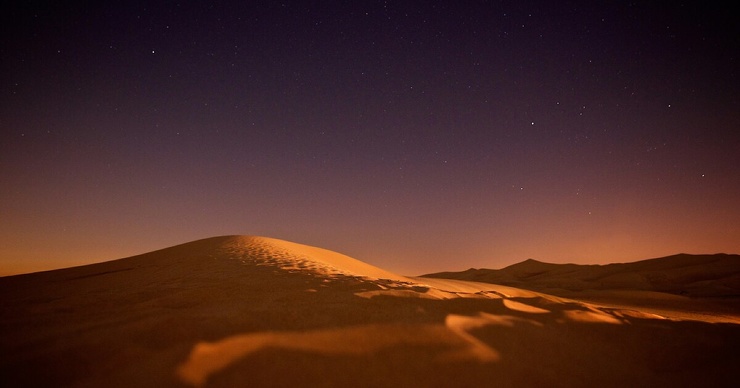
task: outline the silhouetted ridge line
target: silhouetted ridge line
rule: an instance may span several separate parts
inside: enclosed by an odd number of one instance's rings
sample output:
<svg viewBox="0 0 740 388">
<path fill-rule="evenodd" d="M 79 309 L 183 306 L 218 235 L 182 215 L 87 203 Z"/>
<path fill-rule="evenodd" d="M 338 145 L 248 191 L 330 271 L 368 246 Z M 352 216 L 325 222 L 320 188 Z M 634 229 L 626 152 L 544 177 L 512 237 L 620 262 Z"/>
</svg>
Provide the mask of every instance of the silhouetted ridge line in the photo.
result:
<svg viewBox="0 0 740 388">
<path fill-rule="evenodd" d="M 616 263 L 601 265 L 555 264 L 529 259 L 498 270 L 490 269 L 471 269 L 460 272 L 446 272 L 424 275 L 424 277 L 445 278 L 485 282 L 547 292 L 557 289 L 575 291 L 591 289 L 596 290 L 636 290 L 653 291 L 697 297 L 729 297 L 740 296 L 740 255 L 724 254 L 700 255 L 680 254 L 628 263 Z"/>
</svg>

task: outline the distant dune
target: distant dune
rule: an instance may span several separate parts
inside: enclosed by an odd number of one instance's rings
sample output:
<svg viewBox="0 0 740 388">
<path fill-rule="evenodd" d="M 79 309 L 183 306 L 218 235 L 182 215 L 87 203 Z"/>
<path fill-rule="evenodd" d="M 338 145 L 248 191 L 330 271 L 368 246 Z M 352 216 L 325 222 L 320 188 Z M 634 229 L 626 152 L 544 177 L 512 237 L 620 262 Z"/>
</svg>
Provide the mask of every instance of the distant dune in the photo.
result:
<svg viewBox="0 0 740 388">
<path fill-rule="evenodd" d="M 696 255 L 680 254 L 672 256 L 629 263 L 622 263 L 602 265 L 552 264 L 529 259 L 500 270 L 482 269 L 472 269 L 462 272 L 451 272 L 432 274 L 423 276 L 462 279 L 520 286 L 547 288 L 559 288 L 571 290 L 600 289 L 620 289 L 654 291 L 697 297 L 740 297 L 740 256 L 723 254 L 707 255 Z"/>
<path fill-rule="evenodd" d="M 740 312 L 740 256 L 724 254 L 704 255 L 679 254 L 672 256 L 627 263 L 619 263 L 604 265 L 553 264 L 530 259 L 499 270 L 487 269 L 471 269 L 460 272 L 446 272 L 424 275 L 422 277 L 443 278 L 483 282 L 517 287 L 581 300 L 596 301 L 614 304 L 657 308 L 672 309 L 687 312 L 718 314 L 728 319 Z"/>
<path fill-rule="evenodd" d="M 88 386 L 92 387 L 191 386 L 290 386 L 361 387 L 536 386 L 590 387 L 597 386 L 734 386 L 735 370 L 740 363 L 740 321 L 731 306 L 723 305 L 727 311 L 687 315 L 656 314 L 654 310 L 630 307 L 623 308 L 557 296 L 518 286 L 527 279 L 543 279 L 549 271 L 558 283 L 541 283 L 574 293 L 619 286 L 620 292 L 647 292 L 695 301 L 698 296 L 733 299 L 732 259 L 717 257 L 698 265 L 692 257 L 618 265 L 604 272 L 596 267 L 564 266 L 529 261 L 494 273 L 505 281 L 490 284 L 491 276 L 460 280 L 479 272 L 437 274 L 451 279 L 401 276 L 329 250 L 264 237 L 226 236 L 206 239 L 119 260 L 73 268 L 0 278 L 0 373 L 4 386 Z"/>
</svg>

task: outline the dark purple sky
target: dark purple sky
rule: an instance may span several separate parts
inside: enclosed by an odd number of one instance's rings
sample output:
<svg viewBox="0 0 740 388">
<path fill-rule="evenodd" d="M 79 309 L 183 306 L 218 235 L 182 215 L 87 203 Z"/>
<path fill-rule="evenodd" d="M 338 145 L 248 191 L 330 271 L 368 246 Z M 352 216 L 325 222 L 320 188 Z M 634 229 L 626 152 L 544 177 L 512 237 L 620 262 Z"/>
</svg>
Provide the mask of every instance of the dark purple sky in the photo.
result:
<svg viewBox="0 0 740 388">
<path fill-rule="evenodd" d="M 593 263 L 635 260 L 677 253 L 740 252 L 740 30 L 731 12 L 708 2 L 672 2 L 665 6 L 594 1 L 353 1 L 349 2 L 239 1 L 195 5 L 190 2 L 39 2 L 2 7 L 0 131 L 0 273 L 14 273 L 118 258 L 201 238 L 227 234 L 265 235 L 333 249 L 387 269 L 408 274 L 479 267 L 497 268 L 532 257 L 543 261 Z"/>
</svg>

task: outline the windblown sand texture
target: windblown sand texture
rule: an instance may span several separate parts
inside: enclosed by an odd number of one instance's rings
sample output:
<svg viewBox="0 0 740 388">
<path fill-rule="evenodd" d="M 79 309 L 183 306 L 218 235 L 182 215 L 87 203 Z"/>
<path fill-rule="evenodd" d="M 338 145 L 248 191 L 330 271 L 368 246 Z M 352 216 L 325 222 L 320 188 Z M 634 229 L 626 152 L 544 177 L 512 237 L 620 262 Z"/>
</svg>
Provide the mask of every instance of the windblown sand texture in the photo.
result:
<svg viewBox="0 0 740 388">
<path fill-rule="evenodd" d="M 197 386 L 220 387 L 300 386 L 431 387 L 470 386 L 733 386 L 739 361 L 740 326 L 731 320 L 683 319 L 632 309 L 608 307 L 502 285 L 461 280 L 408 277 L 397 275 L 335 252 L 269 238 L 242 236 L 226 236 L 206 239 L 112 262 L 39 273 L 0 278 L 0 373 L 4 386 L 67 386 L 88 387 Z"/>
</svg>

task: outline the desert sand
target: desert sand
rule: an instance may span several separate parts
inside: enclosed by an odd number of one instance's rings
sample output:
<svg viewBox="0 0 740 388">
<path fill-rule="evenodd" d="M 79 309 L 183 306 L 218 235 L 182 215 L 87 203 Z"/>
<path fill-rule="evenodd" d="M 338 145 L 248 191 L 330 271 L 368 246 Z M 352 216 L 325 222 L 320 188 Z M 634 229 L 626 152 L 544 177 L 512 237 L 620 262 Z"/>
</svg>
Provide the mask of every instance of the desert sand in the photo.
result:
<svg viewBox="0 0 740 388">
<path fill-rule="evenodd" d="M 720 322 L 740 323 L 740 256 L 724 254 L 704 255 L 679 254 L 671 256 L 628 263 L 618 263 L 603 265 L 554 264 L 530 259 L 499 270 L 487 269 L 471 269 L 459 272 L 449 272 L 423 275 L 427 277 L 477 281 L 511 286 L 598 304 L 602 306 L 632 309 L 659 314 L 670 318 Z"/>
<path fill-rule="evenodd" d="M 465 280 L 401 276 L 332 251 L 264 237 L 228 236 L 205 239 L 119 260 L 73 268 L 0 278 L 0 372 L 4 386 L 140 387 L 145 386 L 201 387 L 264 386 L 418 386 L 422 387 L 477 386 L 531 387 L 656 386 L 733 386 L 739 361 L 740 329 L 737 310 L 726 304 L 721 314 L 708 311 L 694 315 L 664 314 L 630 305 L 624 307 L 563 297 L 518 287 Z M 621 292 L 659 292 L 639 289 Z"/>
</svg>

